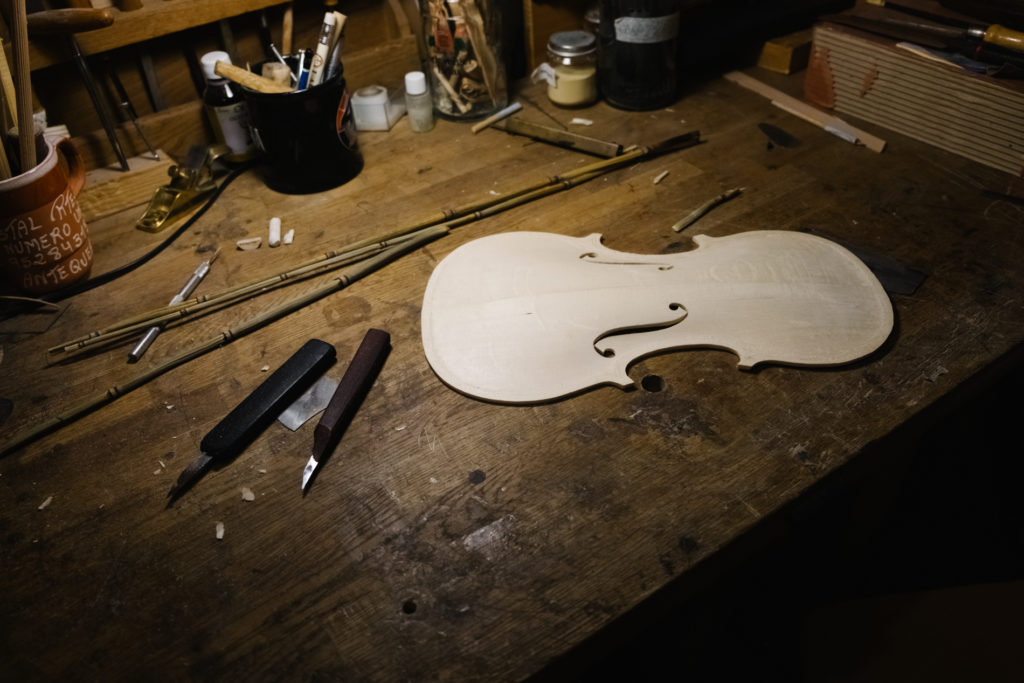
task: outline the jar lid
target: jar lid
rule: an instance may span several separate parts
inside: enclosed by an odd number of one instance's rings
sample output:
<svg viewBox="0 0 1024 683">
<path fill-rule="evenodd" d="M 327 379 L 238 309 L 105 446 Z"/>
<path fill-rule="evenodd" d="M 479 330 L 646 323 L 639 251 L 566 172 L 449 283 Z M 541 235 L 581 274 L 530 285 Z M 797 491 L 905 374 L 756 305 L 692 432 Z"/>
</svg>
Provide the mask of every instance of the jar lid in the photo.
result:
<svg viewBox="0 0 1024 683">
<path fill-rule="evenodd" d="M 584 55 L 596 51 L 596 38 L 591 32 L 582 30 L 574 30 L 554 33 L 549 39 L 548 48 L 552 53 L 559 56 L 568 57 Z"/>
</svg>

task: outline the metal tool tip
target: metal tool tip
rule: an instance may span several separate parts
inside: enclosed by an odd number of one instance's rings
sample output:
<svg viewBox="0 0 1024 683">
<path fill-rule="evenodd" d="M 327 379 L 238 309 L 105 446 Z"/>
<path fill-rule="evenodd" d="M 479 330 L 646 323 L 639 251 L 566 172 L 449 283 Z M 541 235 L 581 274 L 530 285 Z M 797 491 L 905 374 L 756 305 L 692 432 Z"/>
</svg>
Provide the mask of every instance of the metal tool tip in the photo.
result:
<svg viewBox="0 0 1024 683">
<path fill-rule="evenodd" d="M 311 456 L 304 469 L 302 477 L 302 492 L 305 494 L 311 482 L 313 474 L 318 464 L 315 457 Z"/>
</svg>

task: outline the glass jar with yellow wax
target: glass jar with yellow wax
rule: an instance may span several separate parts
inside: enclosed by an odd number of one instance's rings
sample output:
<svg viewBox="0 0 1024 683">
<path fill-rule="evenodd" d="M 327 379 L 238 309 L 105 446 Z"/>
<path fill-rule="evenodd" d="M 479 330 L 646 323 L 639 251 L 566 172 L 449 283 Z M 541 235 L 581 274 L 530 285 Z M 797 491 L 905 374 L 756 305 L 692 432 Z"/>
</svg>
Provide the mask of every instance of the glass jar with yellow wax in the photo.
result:
<svg viewBox="0 0 1024 683">
<path fill-rule="evenodd" d="M 549 78 L 547 92 L 550 101 L 557 105 L 565 107 L 579 107 L 591 104 L 597 100 L 598 94 L 596 54 L 597 43 L 596 38 L 592 33 L 582 30 L 575 30 L 555 33 L 551 35 L 547 49 L 548 63 L 553 73 L 553 78 Z"/>
</svg>

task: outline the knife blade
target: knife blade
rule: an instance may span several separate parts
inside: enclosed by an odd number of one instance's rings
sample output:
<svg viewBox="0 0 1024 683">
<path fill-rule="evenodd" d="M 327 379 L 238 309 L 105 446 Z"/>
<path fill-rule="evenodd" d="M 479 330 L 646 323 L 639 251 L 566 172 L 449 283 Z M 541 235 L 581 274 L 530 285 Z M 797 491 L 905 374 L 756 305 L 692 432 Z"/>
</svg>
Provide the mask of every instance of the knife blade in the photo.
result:
<svg viewBox="0 0 1024 683">
<path fill-rule="evenodd" d="M 366 334 L 314 431 L 312 454 L 304 469 L 302 479 L 302 492 L 306 493 L 316 471 L 329 455 L 352 419 L 379 373 L 390 350 L 390 334 L 378 329 L 370 329 Z"/>
<path fill-rule="evenodd" d="M 196 482 L 217 461 L 225 462 L 242 451 L 281 411 L 336 359 L 336 351 L 332 345 L 317 339 L 310 339 L 279 368 L 261 384 L 207 434 L 200 443 L 201 454 L 183 470 L 177 481 L 168 494 L 168 506 Z"/>
</svg>

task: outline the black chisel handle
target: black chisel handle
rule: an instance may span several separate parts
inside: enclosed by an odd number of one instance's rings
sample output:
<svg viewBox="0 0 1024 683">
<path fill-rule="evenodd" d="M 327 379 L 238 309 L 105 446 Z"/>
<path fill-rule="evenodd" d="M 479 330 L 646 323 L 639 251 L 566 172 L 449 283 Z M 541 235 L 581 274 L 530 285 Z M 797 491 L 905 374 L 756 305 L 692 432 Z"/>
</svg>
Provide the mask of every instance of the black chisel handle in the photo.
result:
<svg viewBox="0 0 1024 683">
<path fill-rule="evenodd" d="M 310 339 L 209 432 L 203 439 L 200 445 L 202 452 L 215 458 L 221 455 L 240 451 L 272 421 L 320 375 L 335 361 L 336 351 L 332 345 L 317 339 Z"/>
<path fill-rule="evenodd" d="M 351 420 L 365 395 L 376 378 L 390 349 L 390 336 L 387 332 L 377 329 L 370 329 L 364 337 L 326 409 L 314 432 L 313 454 L 318 460 L 332 447 Z"/>
</svg>

